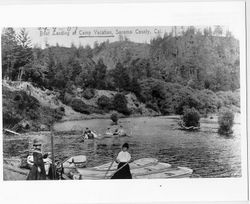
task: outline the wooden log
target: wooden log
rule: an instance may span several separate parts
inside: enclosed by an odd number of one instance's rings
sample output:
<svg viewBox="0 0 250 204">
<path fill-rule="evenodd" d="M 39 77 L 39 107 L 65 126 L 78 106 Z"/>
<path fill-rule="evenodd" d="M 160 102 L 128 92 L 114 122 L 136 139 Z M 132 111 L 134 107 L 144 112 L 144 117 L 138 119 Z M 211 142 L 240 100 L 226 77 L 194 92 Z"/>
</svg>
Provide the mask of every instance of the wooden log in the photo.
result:
<svg viewBox="0 0 250 204">
<path fill-rule="evenodd" d="M 4 131 L 17 135 L 21 135 L 20 134 L 14 131 L 4 128 Z"/>
</svg>

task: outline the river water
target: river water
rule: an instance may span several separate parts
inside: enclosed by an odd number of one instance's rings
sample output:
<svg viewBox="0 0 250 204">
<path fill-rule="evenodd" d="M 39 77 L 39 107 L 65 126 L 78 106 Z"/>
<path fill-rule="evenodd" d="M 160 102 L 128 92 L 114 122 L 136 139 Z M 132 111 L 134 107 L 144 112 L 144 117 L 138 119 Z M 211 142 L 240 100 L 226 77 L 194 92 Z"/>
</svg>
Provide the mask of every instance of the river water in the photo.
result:
<svg viewBox="0 0 250 204">
<path fill-rule="evenodd" d="M 56 158 L 61 160 L 74 155 L 78 155 L 82 154 L 88 156 L 88 167 L 102 164 L 111 161 L 117 154 L 120 150 L 121 146 L 124 142 L 128 142 L 130 146 L 129 151 L 134 159 L 146 157 L 152 157 L 156 158 L 160 161 L 169 163 L 173 165 L 189 167 L 194 170 L 193 177 L 240 177 L 241 173 L 240 124 L 236 123 L 233 128 L 234 132 L 233 136 L 227 137 L 222 136 L 217 133 L 218 124 L 213 120 L 201 123 L 201 131 L 193 132 L 184 131 L 176 129 L 177 120 L 165 117 L 142 117 L 140 118 L 127 118 L 119 120 L 119 125 L 122 125 L 130 137 L 126 137 L 104 138 L 96 140 L 86 140 L 83 142 L 81 135 L 56 134 L 55 139 L 55 152 Z M 92 119 L 94 120 L 69 121 L 58 123 L 54 126 L 56 131 L 82 130 L 88 127 L 99 134 L 103 134 L 110 125 L 111 121 L 108 119 Z"/>
</svg>

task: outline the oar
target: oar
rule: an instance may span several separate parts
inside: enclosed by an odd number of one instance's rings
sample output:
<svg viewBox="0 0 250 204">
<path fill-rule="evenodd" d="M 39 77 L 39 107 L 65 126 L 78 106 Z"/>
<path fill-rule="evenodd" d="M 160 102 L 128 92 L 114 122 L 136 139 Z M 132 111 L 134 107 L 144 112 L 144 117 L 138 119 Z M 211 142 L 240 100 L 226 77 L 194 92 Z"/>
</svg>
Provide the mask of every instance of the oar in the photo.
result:
<svg viewBox="0 0 250 204">
<path fill-rule="evenodd" d="M 129 161 L 127 162 L 122 166 L 115 172 L 109 177 L 111 178 L 119 171 L 129 163 Z"/>
<path fill-rule="evenodd" d="M 105 179 L 107 174 L 109 171 L 111 167 L 115 161 L 117 157 L 118 156 L 114 157 L 114 158 L 108 169 L 105 174 L 104 179 Z"/>
</svg>

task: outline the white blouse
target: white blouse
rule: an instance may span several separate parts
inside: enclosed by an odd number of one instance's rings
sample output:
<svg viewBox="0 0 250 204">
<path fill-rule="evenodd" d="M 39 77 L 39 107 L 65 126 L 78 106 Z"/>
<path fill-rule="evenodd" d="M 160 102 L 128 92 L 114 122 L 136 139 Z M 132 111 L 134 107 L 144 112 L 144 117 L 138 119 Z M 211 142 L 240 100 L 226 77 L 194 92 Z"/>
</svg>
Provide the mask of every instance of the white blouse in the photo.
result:
<svg viewBox="0 0 250 204">
<path fill-rule="evenodd" d="M 119 162 L 125 162 L 125 163 L 129 161 L 131 158 L 131 157 L 130 153 L 122 151 L 120 152 L 119 153 L 117 157 L 117 160 L 119 160 Z"/>
</svg>

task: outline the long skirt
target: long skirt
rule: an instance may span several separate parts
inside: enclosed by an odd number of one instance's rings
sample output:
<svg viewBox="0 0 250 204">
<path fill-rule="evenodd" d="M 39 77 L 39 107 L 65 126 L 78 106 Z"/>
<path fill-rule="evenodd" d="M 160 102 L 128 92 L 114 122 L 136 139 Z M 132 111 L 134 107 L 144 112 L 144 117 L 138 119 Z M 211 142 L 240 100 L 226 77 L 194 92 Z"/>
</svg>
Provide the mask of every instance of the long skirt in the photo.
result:
<svg viewBox="0 0 250 204">
<path fill-rule="evenodd" d="M 118 168 L 117 169 L 121 168 L 123 165 L 124 167 L 115 173 L 111 178 L 112 179 L 132 179 L 132 174 L 131 176 L 130 168 L 129 164 L 126 164 L 125 162 L 121 162 L 118 164 Z"/>
<path fill-rule="evenodd" d="M 45 169 L 40 167 L 41 168 L 41 172 L 38 171 L 38 167 L 34 165 L 31 167 L 31 169 L 28 175 L 27 180 L 46 180 L 46 174 Z"/>
</svg>

